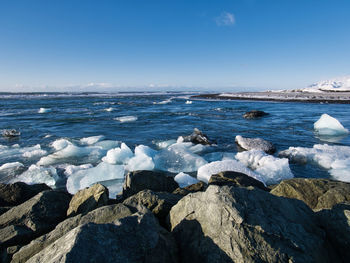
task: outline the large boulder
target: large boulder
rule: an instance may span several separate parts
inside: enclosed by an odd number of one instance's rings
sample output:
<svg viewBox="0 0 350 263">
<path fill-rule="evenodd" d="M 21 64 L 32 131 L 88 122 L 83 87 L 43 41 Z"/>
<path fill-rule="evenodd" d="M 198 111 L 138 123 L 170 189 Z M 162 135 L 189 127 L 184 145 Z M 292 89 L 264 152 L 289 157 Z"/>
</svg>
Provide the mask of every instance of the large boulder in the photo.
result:
<svg viewBox="0 0 350 263">
<path fill-rule="evenodd" d="M 343 262 L 349 262 L 350 258 L 350 249 L 349 251 L 350 245 L 350 203 L 345 204 L 339 204 L 335 205 L 332 209 L 325 209 L 318 212 L 317 214 L 320 220 L 322 226 L 325 230 L 327 234 L 328 239 L 335 249 L 338 255 L 342 258 Z"/>
<path fill-rule="evenodd" d="M 69 207 L 67 211 L 67 216 L 73 216 L 80 213 L 85 214 L 97 208 L 108 204 L 109 198 L 109 194 L 108 189 L 104 186 L 100 184 L 95 184 L 88 188 L 78 191 L 72 198 L 69 204 Z"/>
<path fill-rule="evenodd" d="M 277 197 L 259 189 L 210 185 L 205 192 L 199 192 L 185 196 L 170 210 L 170 221 L 172 230 L 180 250 L 181 262 L 282 262 L 332 262 L 329 253 L 333 251 L 328 248 L 325 239 L 325 232 L 317 226 L 315 214 L 302 202 L 298 200 Z"/>
<path fill-rule="evenodd" d="M 147 189 L 158 192 L 173 192 L 178 186 L 174 179 L 174 175 L 169 173 L 161 172 L 141 170 L 143 171 L 139 171 L 129 172 L 126 177 L 123 187 L 123 197 L 126 198 L 131 196 L 143 190 Z"/>
<path fill-rule="evenodd" d="M 126 199 L 123 204 L 128 206 L 135 207 L 142 205 L 146 207 L 157 217 L 159 221 L 162 226 L 166 226 L 166 219 L 168 215 L 170 210 L 183 196 L 165 192 L 154 192 L 150 190 L 143 190 L 132 196 Z"/>
<path fill-rule="evenodd" d="M 265 152 L 269 154 L 273 154 L 276 150 L 275 146 L 272 143 L 267 141 L 260 138 L 245 138 L 239 135 L 238 134 L 235 138 L 235 142 L 239 145 L 238 146 L 244 150 L 260 150 Z"/>
<path fill-rule="evenodd" d="M 330 180 L 326 179 L 312 179 L 298 178 L 294 178 L 289 180 L 285 180 L 280 183 L 271 190 L 271 193 L 277 196 L 282 196 L 290 198 L 295 198 L 303 201 L 312 209 L 316 211 L 322 209 L 328 208 L 332 208 L 336 204 L 341 203 L 346 201 L 350 201 L 350 183 L 343 182 Z"/>
<path fill-rule="evenodd" d="M 52 189 L 45 184 L 40 184 L 28 185 L 22 182 L 15 182 L 17 183 L 10 184 L 6 184 L 0 183 L 0 207 L 5 206 L 15 206 L 20 204 L 28 200 L 39 193 L 46 190 Z"/>
<path fill-rule="evenodd" d="M 184 142 L 191 142 L 195 144 L 210 145 L 213 143 L 211 142 L 210 142 L 206 134 L 202 133 L 199 129 L 195 128 L 192 134 L 187 136 L 183 136 Z"/>
<path fill-rule="evenodd" d="M 32 257 L 26 262 L 44 262 L 48 263 L 53 262 L 115 262 L 119 263 L 130 262 L 171 262 L 177 262 L 176 251 L 176 246 L 169 233 L 159 226 L 154 216 L 149 212 L 145 213 L 137 213 L 131 216 L 116 221 L 111 224 L 101 224 L 89 223 L 78 226 Z"/>
<path fill-rule="evenodd" d="M 258 188 L 262 190 L 268 191 L 270 190 L 266 187 L 265 187 L 263 183 L 245 174 L 238 172 L 231 171 L 227 171 L 225 172 L 221 172 L 217 174 L 212 175 L 209 180 L 209 185 L 213 185 L 224 186 L 224 185 L 240 187 L 248 187 L 250 186 Z"/>
<path fill-rule="evenodd" d="M 263 111 L 257 110 L 253 110 L 248 112 L 247 112 L 242 116 L 245 118 L 250 119 L 262 117 L 270 114 Z"/>
<path fill-rule="evenodd" d="M 13 257 L 12 262 L 26 262 L 30 258 L 72 230 L 80 225 L 89 223 L 104 224 L 112 223 L 116 220 L 132 215 L 136 210 L 129 208 L 122 204 L 115 204 L 117 205 L 104 206 L 96 209 L 92 211 L 85 215 L 80 214 L 76 216 L 69 218 L 57 225 L 54 230 L 34 240 L 27 245 L 22 247 Z"/>
</svg>

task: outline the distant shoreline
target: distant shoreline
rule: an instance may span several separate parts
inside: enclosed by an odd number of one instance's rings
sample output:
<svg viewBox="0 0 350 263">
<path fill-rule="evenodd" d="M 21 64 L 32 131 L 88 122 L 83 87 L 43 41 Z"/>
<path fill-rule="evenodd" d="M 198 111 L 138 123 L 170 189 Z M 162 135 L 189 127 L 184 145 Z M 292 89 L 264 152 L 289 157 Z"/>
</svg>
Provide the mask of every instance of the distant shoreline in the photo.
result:
<svg viewBox="0 0 350 263">
<path fill-rule="evenodd" d="M 320 93 L 298 92 L 237 92 L 235 93 L 216 93 L 202 94 L 191 96 L 191 98 L 196 99 L 226 100 L 243 100 L 262 101 L 285 102 L 291 102 L 314 103 L 321 103 L 344 104 L 350 104 L 350 92 L 334 92 Z"/>
</svg>

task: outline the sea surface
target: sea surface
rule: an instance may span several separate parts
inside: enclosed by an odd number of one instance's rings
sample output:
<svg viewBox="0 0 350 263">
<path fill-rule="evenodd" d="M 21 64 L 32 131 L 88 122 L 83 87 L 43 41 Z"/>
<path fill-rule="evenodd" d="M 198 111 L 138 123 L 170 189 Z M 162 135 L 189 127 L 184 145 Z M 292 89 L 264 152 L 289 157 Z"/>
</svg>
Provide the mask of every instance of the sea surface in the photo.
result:
<svg viewBox="0 0 350 263">
<path fill-rule="evenodd" d="M 350 104 L 340 104 L 300 103 L 227 100 L 197 100 L 191 98 L 192 93 L 166 92 L 162 93 L 121 93 L 111 94 L 89 93 L 34 93 L 26 94 L 0 93 L 0 129 L 16 129 L 22 133 L 18 138 L 8 138 L 0 136 L 0 167 L 5 164 L 18 162 L 24 166 L 0 170 L 0 182 L 10 182 L 34 165 L 44 156 L 57 152 L 59 148 L 53 148 L 52 143 L 63 138 L 82 148 L 93 145 L 97 141 L 114 141 L 123 142 L 133 151 L 136 146 L 141 145 L 149 146 L 156 151 L 160 150 L 160 142 L 175 140 L 180 136 L 191 134 L 195 127 L 207 135 L 216 145 L 195 153 L 211 162 L 210 153 L 224 152 L 236 154 L 238 150 L 235 140 L 236 135 L 254 138 L 259 137 L 271 142 L 277 147 L 276 158 L 280 151 L 297 146 L 311 148 L 316 144 L 342 146 L 350 146 L 350 135 L 334 138 L 320 138 L 314 130 L 313 125 L 324 112 L 341 121 L 344 127 L 350 129 Z M 87 164 L 98 166 L 107 151 L 117 145 L 110 144 L 104 148 L 105 152 L 99 152 L 100 155 L 96 158 L 79 153 L 81 158 L 71 158 L 72 154 L 50 165 L 42 165 L 46 167 L 54 167 L 60 177 L 68 164 L 78 165 Z M 328 170 L 312 163 L 290 163 L 290 169 L 295 177 L 330 177 Z M 241 116 L 249 110 L 262 110 L 270 114 L 260 119 L 245 119 Z M 94 139 L 82 139 L 100 135 Z"/>
</svg>

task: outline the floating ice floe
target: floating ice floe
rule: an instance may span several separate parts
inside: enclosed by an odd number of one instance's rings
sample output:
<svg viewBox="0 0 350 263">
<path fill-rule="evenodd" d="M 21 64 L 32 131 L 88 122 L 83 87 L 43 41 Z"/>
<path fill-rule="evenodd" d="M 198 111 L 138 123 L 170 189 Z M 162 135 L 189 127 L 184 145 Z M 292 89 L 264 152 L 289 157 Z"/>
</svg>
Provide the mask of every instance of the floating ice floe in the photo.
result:
<svg viewBox="0 0 350 263">
<path fill-rule="evenodd" d="M 118 117 L 114 119 L 116 120 L 123 123 L 126 122 L 133 122 L 137 120 L 138 118 L 135 116 L 125 116 L 121 117 Z"/>
<path fill-rule="evenodd" d="M 295 162 L 302 163 L 312 162 L 327 170 L 333 178 L 341 181 L 350 182 L 350 146 L 334 146 L 317 144 L 312 147 L 314 148 L 296 147 L 290 147 L 286 150 L 279 153 L 280 156 L 288 157 L 291 160 Z"/>
<path fill-rule="evenodd" d="M 46 113 L 51 112 L 51 109 L 49 108 L 40 108 L 38 112 L 39 113 Z"/>
<path fill-rule="evenodd" d="M 18 169 L 24 167 L 24 165 L 22 163 L 18 162 L 13 162 L 9 163 L 6 163 L 0 166 L 0 171 L 11 169 Z"/>
<path fill-rule="evenodd" d="M 95 167 L 88 169 L 80 170 L 70 175 L 67 180 L 66 186 L 68 193 L 74 194 L 78 191 L 85 188 L 90 186 L 95 183 L 103 181 L 118 179 L 124 179 L 124 174 L 125 172 L 124 165 L 115 165 L 109 164 L 105 162 L 102 162 Z"/>
<path fill-rule="evenodd" d="M 115 148 L 108 151 L 106 156 L 102 158 L 102 162 L 103 161 L 110 164 L 127 164 L 128 162 L 134 155 L 130 148 L 124 143 L 122 143 L 120 147 Z"/>
<path fill-rule="evenodd" d="M 83 164 L 78 166 L 74 165 L 69 165 L 69 164 L 65 166 L 59 166 L 60 168 L 64 168 L 64 173 L 67 177 L 79 171 L 88 169 L 93 168 L 93 165 L 91 164 Z"/>
<path fill-rule="evenodd" d="M 87 137 L 80 139 L 80 143 L 88 145 L 92 145 L 104 139 L 105 137 L 102 135 L 98 135 L 100 136 L 95 136 Z"/>
<path fill-rule="evenodd" d="M 262 177 L 258 174 L 249 169 L 241 163 L 235 160 L 226 160 L 222 161 L 217 161 L 206 164 L 200 167 L 197 172 L 197 179 L 198 179 L 206 183 L 208 183 L 210 178 L 213 174 L 215 174 L 226 171 L 230 171 L 239 172 L 245 174 L 258 180 L 264 183 L 265 183 Z"/>
<path fill-rule="evenodd" d="M 334 118 L 327 114 L 322 114 L 322 115 L 318 121 L 314 123 L 314 128 L 317 133 L 322 136 L 322 135 L 327 136 L 334 136 L 345 135 L 349 133 L 349 130 L 343 127 L 343 125 L 335 118 Z"/>
<path fill-rule="evenodd" d="M 251 151 L 240 152 L 236 154 L 236 159 L 259 174 L 266 185 L 276 184 L 285 179 L 290 179 L 294 177 L 290 169 L 288 159 L 286 158 L 277 158 L 271 155 L 266 154 L 264 151 L 258 150 L 249 150 Z"/>
<path fill-rule="evenodd" d="M 179 187 L 183 188 L 190 185 L 195 184 L 199 182 L 197 179 L 185 173 L 182 172 L 178 174 L 174 177 L 174 179 L 179 185 Z"/>
<path fill-rule="evenodd" d="M 184 103 L 187 104 L 192 104 L 192 101 L 188 100 Z"/>
<path fill-rule="evenodd" d="M 12 146 L 6 146 L 0 145 L 0 163 L 5 163 L 7 159 L 8 160 L 13 159 L 34 158 L 38 158 L 47 154 L 46 150 L 42 150 L 40 145 L 38 144 L 34 146 L 28 147 L 21 147 L 17 144 L 16 144 Z"/>
<path fill-rule="evenodd" d="M 109 108 L 104 109 L 105 111 L 110 112 L 114 110 L 115 109 L 111 107 Z"/>
<path fill-rule="evenodd" d="M 171 102 L 173 100 L 171 98 L 166 100 L 158 102 L 153 102 L 153 104 L 167 104 Z"/>
<path fill-rule="evenodd" d="M 60 179 L 54 167 L 41 167 L 36 165 L 32 165 L 28 168 L 29 169 L 17 177 L 10 181 L 10 183 L 19 182 L 23 182 L 27 184 L 35 184 L 44 183 L 49 186 L 53 188 L 55 188 L 58 181 Z"/>
</svg>

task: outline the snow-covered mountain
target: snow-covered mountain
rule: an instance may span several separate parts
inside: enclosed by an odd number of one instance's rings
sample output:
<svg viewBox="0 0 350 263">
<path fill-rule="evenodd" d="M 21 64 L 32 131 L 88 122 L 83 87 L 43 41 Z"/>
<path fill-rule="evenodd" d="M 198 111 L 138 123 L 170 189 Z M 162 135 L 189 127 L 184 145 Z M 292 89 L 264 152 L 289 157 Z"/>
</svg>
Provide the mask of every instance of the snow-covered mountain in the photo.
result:
<svg viewBox="0 0 350 263">
<path fill-rule="evenodd" d="M 350 76 L 343 76 L 345 77 L 341 77 L 328 80 L 322 81 L 312 84 L 306 88 L 305 89 L 301 89 L 301 91 L 306 92 L 350 92 Z"/>
</svg>

